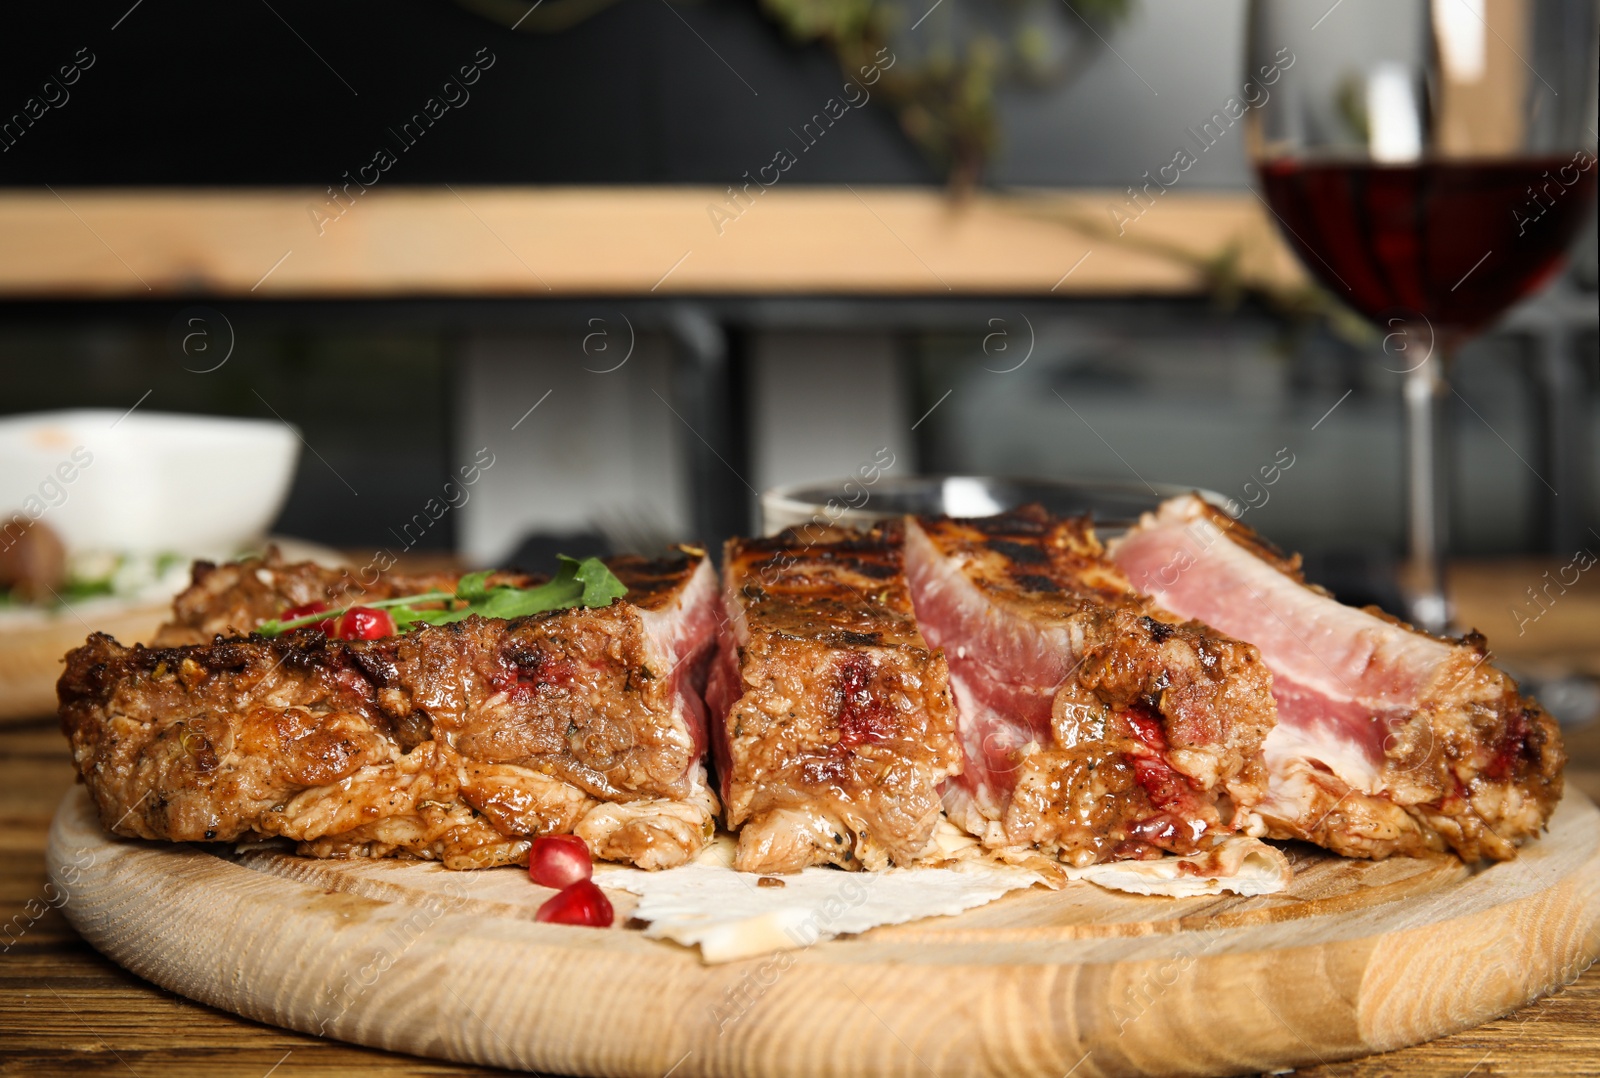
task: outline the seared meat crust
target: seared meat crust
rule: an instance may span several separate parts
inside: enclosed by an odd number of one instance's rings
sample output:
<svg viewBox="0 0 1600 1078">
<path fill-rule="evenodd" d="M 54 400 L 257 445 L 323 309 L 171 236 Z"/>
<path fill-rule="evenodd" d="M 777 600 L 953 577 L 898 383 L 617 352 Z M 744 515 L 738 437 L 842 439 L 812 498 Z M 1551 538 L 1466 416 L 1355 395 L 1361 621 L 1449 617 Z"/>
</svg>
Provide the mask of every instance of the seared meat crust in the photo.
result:
<svg viewBox="0 0 1600 1078">
<path fill-rule="evenodd" d="M 848 868 L 878 868 L 915 859 L 931 838 L 939 813 L 938 783 L 960 766 L 944 656 L 927 647 L 915 622 L 901 564 L 901 532 L 897 527 L 865 534 L 831 530 L 821 535 L 791 531 L 768 539 L 732 539 L 725 550 L 725 597 L 729 616 L 708 695 L 729 827 L 741 828 L 736 866 L 744 871 L 781 872 L 829 862 Z"/>
<path fill-rule="evenodd" d="M 69 655 L 59 689 L 62 725 L 105 825 L 121 835 L 178 840 L 232 840 L 251 833 L 287 836 L 317 855 L 383 855 L 400 851 L 465 868 L 524 860 L 530 836 L 574 831 L 588 839 L 596 855 L 656 867 L 684 862 L 708 840 L 716 807 L 703 772 L 704 722 L 699 696 L 713 640 L 715 584 L 701 555 L 660 561 L 627 560 L 612 567 L 644 605 L 621 600 L 605 608 L 558 611 L 508 622 L 475 617 L 375 641 L 332 641 L 310 628 L 275 639 L 234 637 L 176 647 L 126 648 L 98 633 Z M 280 613 L 285 602 L 339 599 L 329 570 L 267 562 L 199 570 L 168 637 L 191 633 L 219 618 L 256 623 Z M 413 591 L 414 579 L 387 582 L 390 594 Z M 207 587 L 221 574 L 238 591 Z"/>
</svg>

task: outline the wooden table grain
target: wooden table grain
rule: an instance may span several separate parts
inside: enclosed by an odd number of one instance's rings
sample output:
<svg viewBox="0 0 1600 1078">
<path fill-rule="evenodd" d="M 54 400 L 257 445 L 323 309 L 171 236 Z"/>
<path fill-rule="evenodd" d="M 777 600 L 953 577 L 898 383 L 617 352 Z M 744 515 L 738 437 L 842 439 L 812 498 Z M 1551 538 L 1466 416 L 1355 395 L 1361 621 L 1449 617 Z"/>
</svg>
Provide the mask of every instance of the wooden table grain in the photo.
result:
<svg viewBox="0 0 1600 1078">
<path fill-rule="evenodd" d="M 84 944 L 50 902 L 60 897 L 46 887 L 43 852 L 51 815 L 74 778 L 64 742 L 51 718 L 0 728 L 0 1002 L 0 1075 L 239 1076 L 243 1078 L 301 1078 L 339 1074 L 384 1076 L 488 1074 L 495 1071 L 398 1055 L 276 1029 L 185 1000 L 124 972 Z M 1493 1075 L 1600 1076 L 1600 968 L 1592 968 L 1573 984 L 1517 1012 L 1470 1031 L 1400 1051 L 1299 1071 L 1317 1078 L 1399 1076 L 1410 1078 L 1482 1078 Z M 1600 729 L 1573 739 L 1574 756 L 1600 764 Z M 1600 793 L 1600 770 L 1577 768 L 1570 777 L 1592 796 Z"/>
</svg>

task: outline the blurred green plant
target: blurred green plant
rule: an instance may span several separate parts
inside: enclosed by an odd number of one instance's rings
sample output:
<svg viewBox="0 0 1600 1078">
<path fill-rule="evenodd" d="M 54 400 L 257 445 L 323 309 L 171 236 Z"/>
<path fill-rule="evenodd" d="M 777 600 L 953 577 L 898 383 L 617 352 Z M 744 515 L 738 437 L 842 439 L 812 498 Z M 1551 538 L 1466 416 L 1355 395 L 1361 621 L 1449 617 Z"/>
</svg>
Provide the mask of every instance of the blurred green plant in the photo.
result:
<svg viewBox="0 0 1600 1078">
<path fill-rule="evenodd" d="M 1277 351 L 1285 357 L 1295 351 L 1302 337 L 1321 329 L 1356 348 L 1373 349 L 1383 336 L 1369 321 L 1338 301 L 1334 295 L 1308 278 L 1284 282 L 1260 270 L 1259 252 L 1246 246 L 1248 242 L 1238 237 L 1211 251 L 1197 251 L 1180 243 L 1143 236 L 1123 235 L 1099 217 L 1057 208 L 1047 200 L 1034 203 L 1027 212 L 1039 219 L 1066 224 L 1085 237 L 1105 243 L 1121 243 L 1195 272 L 1203 289 L 1217 309 L 1230 314 L 1247 304 L 1271 316 L 1279 328 Z"/>
<path fill-rule="evenodd" d="M 1055 0 L 936 0 L 758 0 L 762 10 L 798 44 L 820 44 L 831 50 L 848 78 L 870 68 L 881 49 L 888 48 L 896 60 L 873 89 L 895 110 L 906 133 L 957 194 L 976 188 L 998 144 L 998 92 L 1007 83 L 1037 86 L 1073 76 L 1105 32 L 1129 13 L 1132 0 L 1079 0 L 1076 5 Z M 1065 6 L 1081 26 L 1064 35 L 1048 21 L 1060 17 L 1059 6 Z M 925 27 L 941 5 L 949 5 L 942 20 Z M 912 36 L 920 30 L 927 43 Z"/>
<path fill-rule="evenodd" d="M 910 139 L 958 194 L 977 187 L 999 141 L 997 96 L 1005 86 L 1039 87 L 1075 76 L 1113 28 L 1129 14 L 1133 0 L 755 0 L 757 7 L 797 44 L 823 46 L 832 52 L 846 76 L 853 78 L 872 68 L 880 51 L 887 48 L 895 61 L 869 89 L 893 109 Z M 458 4 L 498 23 L 526 33 L 561 32 L 611 6 L 613 0 L 458 0 Z"/>
</svg>

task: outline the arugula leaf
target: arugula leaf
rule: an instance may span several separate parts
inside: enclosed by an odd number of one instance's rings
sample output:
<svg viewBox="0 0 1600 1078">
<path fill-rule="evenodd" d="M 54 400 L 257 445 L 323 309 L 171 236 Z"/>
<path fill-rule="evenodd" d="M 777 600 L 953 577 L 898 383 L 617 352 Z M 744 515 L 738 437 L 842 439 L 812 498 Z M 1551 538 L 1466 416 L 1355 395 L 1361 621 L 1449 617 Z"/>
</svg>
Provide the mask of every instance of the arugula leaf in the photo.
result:
<svg viewBox="0 0 1600 1078">
<path fill-rule="evenodd" d="M 402 633 L 419 624 L 435 625 L 462 620 L 474 612 L 470 607 L 455 609 L 420 609 L 407 605 L 399 605 L 389 608 L 389 612 L 395 623 L 397 633 Z"/>
<path fill-rule="evenodd" d="M 626 593 L 626 588 L 598 558 L 588 558 L 581 561 L 561 555 L 558 572 L 550 582 L 528 589 L 494 588 L 482 611 L 484 616 L 512 618 L 579 606 L 592 607 L 607 606 Z"/>
<path fill-rule="evenodd" d="M 456 590 L 456 597 L 467 602 L 481 601 L 489 595 L 485 584 L 492 571 L 486 570 L 466 575 L 459 580 Z"/>
<path fill-rule="evenodd" d="M 576 564 L 574 575 L 584 586 L 581 602 L 586 607 L 603 607 L 624 596 L 628 590 L 601 560 L 591 557 Z M 562 556 L 564 561 L 573 561 Z"/>
<path fill-rule="evenodd" d="M 359 603 L 288 620 L 275 620 L 262 623 L 255 631 L 269 637 L 339 616 L 355 606 L 388 609 L 398 632 L 405 632 L 419 624 L 437 625 L 457 622 L 475 614 L 485 617 L 509 619 L 574 607 L 605 607 L 626 594 L 627 588 L 600 559 L 590 557 L 581 561 L 562 555 L 556 576 L 544 584 L 524 589 L 505 584 L 488 586 L 489 570 L 468 574 L 459 579 L 455 592 L 431 592 Z"/>
</svg>

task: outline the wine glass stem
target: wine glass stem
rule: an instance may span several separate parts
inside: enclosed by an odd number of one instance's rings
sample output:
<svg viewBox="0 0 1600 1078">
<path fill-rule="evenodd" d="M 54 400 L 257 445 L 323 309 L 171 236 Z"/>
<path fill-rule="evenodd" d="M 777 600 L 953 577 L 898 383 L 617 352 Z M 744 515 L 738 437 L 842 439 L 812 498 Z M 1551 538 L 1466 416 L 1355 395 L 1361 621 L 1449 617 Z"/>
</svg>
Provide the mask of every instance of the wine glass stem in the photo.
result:
<svg viewBox="0 0 1600 1078">
<path fill-rule="evenodd" d="M 1437 353 L 1406 373 L 1404 387 L 1409 562 L 1410 612 L 1412 623 L 1431 633 L 1444 633 L 1449 629 L 1453 614 L 1446 590 L 1450 479 L 1446 404 L 1450 390 L 1447 379 L 1448 356 Z"/>
</svg>

